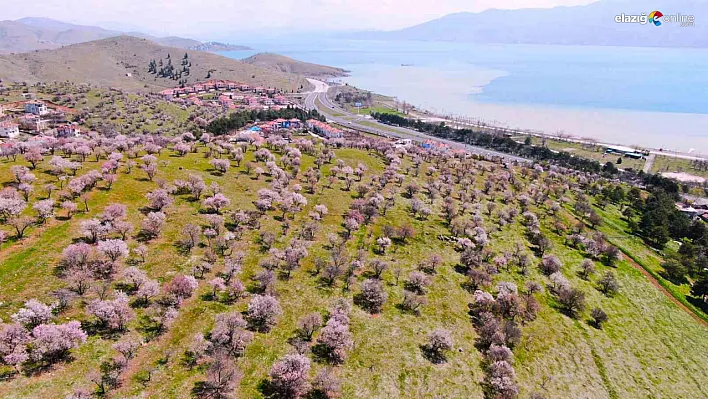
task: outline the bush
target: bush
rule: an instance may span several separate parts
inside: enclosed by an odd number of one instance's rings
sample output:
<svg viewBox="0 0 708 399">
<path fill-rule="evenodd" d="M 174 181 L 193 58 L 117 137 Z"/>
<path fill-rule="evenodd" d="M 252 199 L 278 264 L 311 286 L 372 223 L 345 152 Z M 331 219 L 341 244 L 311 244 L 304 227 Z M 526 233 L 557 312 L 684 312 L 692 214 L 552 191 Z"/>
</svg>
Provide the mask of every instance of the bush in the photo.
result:
<svg viewBox="0 0 708 399">
<path fill-rule="evenodd" d="M 612 296 L 619 291 L 619 284 L 614 274 L 610 270 L 598 281 L 599 287 L 601 292 L 608 296 Z"/>
<path fill-rule="evenodd" d="M 557 296 L 557 298 L 562 310 L 572 317 L 577 317 L 578 314 L 584 310 L 585 306 L 585 294 L 580 290 L 576 288 L 566 288 L 561 289 Z"/>
<path fill-rule="evenodd" d="M 602 309 L 598 308 L 593 308 L 591 311 L 591 315 L 593 324 L 598 328 L 602 328 L 602 324 L 606 322 L 608 320 L 608 316 Z"/>
</svg>

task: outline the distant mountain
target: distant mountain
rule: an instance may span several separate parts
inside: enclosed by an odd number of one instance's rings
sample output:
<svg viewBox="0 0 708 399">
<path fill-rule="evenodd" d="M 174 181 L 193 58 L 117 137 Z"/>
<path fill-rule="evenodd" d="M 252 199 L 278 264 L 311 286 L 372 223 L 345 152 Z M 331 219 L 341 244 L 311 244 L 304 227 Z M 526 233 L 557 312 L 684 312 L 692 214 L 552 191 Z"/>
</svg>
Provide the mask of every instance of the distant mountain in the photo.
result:
<svg viewBox="0 0 708 399">
<path fill-rule="evenodd" d="M 128 35 L 151 40 L 159 44 L 186 49 L 195 49 L 206 44 L 196 40 L 172 36 L 159 38 L 139 32 L 125 32 L 109 30 L 94 26 L 78 25 L 55 20 L 48 18 L 28 17 L 13 21 L 0 21 L 0 53 L 26 52 L 35 50 L 54 49 L 69 45 L 124 35 Z"/>
<path fill-rule="evenodd" d="M 316 78 L 325 78 L 346 76 L 348 71 L 340 68 L 333 67 L 299 61 L 285 56 L 271 53 L 260 53 L 244 59 L 243 62 L 253 65 L 281 72 L 289 73 Z"/>
<path fill-rule="evenodd" d="M 360 39 L 393 40 L 447 41 L 497 44 L 515 43 L 524 44 L 597 45 L 651 47 L 708 47 L 708 0 L 681 0 L 668 2 L 662 5 L 654 5 L 649 2 L 614 0 L 604 0 L 584 6 L 562 7 L 547 9 L 489 10 L 478 13 L 457 13 L 401 30 L 384 32 L 362 32 L 352 36 Z M 617 23 L 615 17 L 622 14 L 633 15 L 648 14 L 657 9 L 665 15 L 694 15 L 695 27 L 682 27 L 675 23 L 666 23 L 658 27 L 651 24 Z"/>
<path fill-rule="evenodd" d="M 235 45 L 211 41 L 212 42 L 199 43 L 188 48 L 195 50 L 216 52 L 223 51 L 236 51 L 253 50 L 249 46 Z"/>
<path fill-rule="evenodd" d="M 129 36 L 119 36 L 67 46 L 57 49 L 36 51 L 27 53 L 0 55 L 0 80 L 9 81 L 24 81 L 29 83 L 67 80 L 78 83 L 89 83 L 97 86 L 121 88 L 130 91 L 157 91 L 178 86 L 178 80 L 163 78 L 148 72 L 149 63 L 152 59 L 167 65 L 169 54 L 171 62 L 179 71 L 183 54 L 188 53 L 189 74 L 182 74 L 188 85 L 208 78 L 232 80 L 247 83 L 252 85 L 274 87 L 293 92 L 310 86 L 302 76 L 261 67 L 207 52 L 163 46 L 148 40 Z"/>
</svg>

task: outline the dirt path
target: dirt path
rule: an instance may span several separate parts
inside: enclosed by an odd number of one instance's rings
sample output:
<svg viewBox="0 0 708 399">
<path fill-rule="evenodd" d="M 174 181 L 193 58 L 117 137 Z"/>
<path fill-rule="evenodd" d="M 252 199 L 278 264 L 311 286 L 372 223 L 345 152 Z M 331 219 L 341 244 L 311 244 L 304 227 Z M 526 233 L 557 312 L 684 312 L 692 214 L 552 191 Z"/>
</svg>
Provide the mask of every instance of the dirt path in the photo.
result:
<svg viewBox="0 0 708 399">
<path fill-rule="evenodd" d="M 645 173 L 649 173 L 651 170 L 653 166 L 656 156 L 657 155 L 652 153 L 647 157 L 643 170 Z"/>
<path fill-rule="evenodd" d="M 652 285 L 653 285 L 667 296 L 670 300 L 704 326 L 708 329 L 708 322 L 697 315 L 689 308 L 681 302 L 666 289 L 646 270 L 640 265 L 636 262 L 630 257 L 623 253 L 624 258 L 634 267 L 644 274 Z"/>
</svg>

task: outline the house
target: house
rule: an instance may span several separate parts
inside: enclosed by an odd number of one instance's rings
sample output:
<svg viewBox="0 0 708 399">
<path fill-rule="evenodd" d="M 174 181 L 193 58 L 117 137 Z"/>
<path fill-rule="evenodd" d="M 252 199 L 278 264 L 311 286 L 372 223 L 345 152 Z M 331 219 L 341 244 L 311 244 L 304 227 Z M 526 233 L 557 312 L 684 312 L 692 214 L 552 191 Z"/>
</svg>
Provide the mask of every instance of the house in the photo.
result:
<svg viewBox="0 0 708 399">
<path fill-rule="evenodd" d="M 265 88 L 263 87 L 257 86 L 259 87 L 255 87 L 254 90 L 257 93 L 263 93 L 265 92 Z"/>
<path fill-rule="evenodd" d="M 14 138 L 19 136 L 19 125 L 11 121 L 4 121 L 0 123 L 0 137 L 5 138 Z"/>
<path fill-rule="evenodd" d="M 427 150 L 431 150 L 435 149 L 436 150 L 445 151 L 449 150 L 449 146 L 447 144 L 441 143 L 437 141 L 431 140 L 425 140 L 422 144 L 421 142 L 421 147 Z"/>
<path fill-rule="evenodd" d="M 56 135 L 61 138 L 74 137 L 81 134 L 81 132 L 79 126 L 72 124 L 67 124 L 69 125 L 64 125 L 57 127 L 57 131 Z"/>
<path fill-rule="evenodd" d="M 167 100 L 172 100 L 175 94 L 176 90 L 177 89 L 167 89 L 160 92 L 160 95 Z"/>
<path fill-rule="evenodd" d="M 42 120 L 38 115 L 30 114 L 25 114 L 20 118 L 19 123 L 22 129 L 35 132 L 40 132 L 48 128 L 48 124 L 46 120 Z"/>
<path fill-rule="evenodd" d="M 278 95 L 273 97 L 273 101 L 277 104 L 281 105 L 285 105 L 289 104 L 289 102 L 287 98 L 281 95 Z"/>
<path fill-rule="evenodd" d="M 33 114 L 41 116 L 45 115 L 49 113 L 47 106 L 43 102 L 39 101 L 29 101 L 24 104 L 24 112 Z"/>
<path fill-rule="evenodd" d="M 334 127 L 330 125 L 314 119 L 311 119 L 306 122 L 306 126 L 310 129 L 316 133 L 329 139 L 334 138 L 339 138 L 343 137 L 343 131 Z"/>
<path fill-rule="evenodd" d="M 242 91 L 249 91 L 250 89 L 250 85 L 246 84 L 241 84 L 239 88 Z"/>
<path fill-rule="evenodd" d="M 223 106 L 227 107 L 231 105 L 232 103 L 232 101 L 230 97 L 225 95 L 220 95 L 218 98 L 220 104 Z"/>
<path fill-rule="evenodd" d="M 301 124 L 302 125 L 300 120 L 296 118 L 293 118 L 289 120 L 289 127 L 293 129 L 296 129 L 301 128 Z"/>
<path fill-rule="evenodd" d="M 276 89 L 274 88 L 267 88 L 266 91 L 267 94 L 274 94 L 276 93 Z"/>
<path fill-rule="evenodd" d="M 685 206 L 687 205 L 681 203 L 677 203 L 676 206 L 677 210 L 685 214 L 690 218 L 692 219 L 704 213 L 703 211 L 700 211 L 696 209 L 691 206 Z"/>
</svg>

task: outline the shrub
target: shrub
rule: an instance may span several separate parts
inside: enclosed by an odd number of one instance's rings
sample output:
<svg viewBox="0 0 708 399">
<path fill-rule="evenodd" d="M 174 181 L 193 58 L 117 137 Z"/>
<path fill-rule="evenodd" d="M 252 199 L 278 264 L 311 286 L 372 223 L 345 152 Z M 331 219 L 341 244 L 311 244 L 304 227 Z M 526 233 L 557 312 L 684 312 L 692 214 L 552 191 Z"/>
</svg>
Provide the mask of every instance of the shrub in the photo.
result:
<svg viewBox="0 0 708 399">
<path fill-rule="evenodd" d="M 557 296 L 557 298 L 562 310 L 566 312 L 570 317 L 576 317 L 579 313 L 583 311 L 585 307 L 585 294 L 580 290 L 576 288 L 565 288 L 560 290 Z"/>
<path fill-rule="evenodd" d="M 544 255 L 540 266 L 541 272 L 548 276 L 561 270 L 562 264 L 560 260 L 554 255 Z"/>
<path fill-rule="evenodd" d="M 419 294 L 425 294 L 426 288 L 430 285 L 430 281 L 428 277 L 422 272 L 416 271 L 411 272 L 407 281 L 406 282 L 406 289 Z"/>
<path fill-rule="evenodd" d="M 596 307 L 591 310 L 591 316 L 593 320 L 593 324 L 598 328 L 602 328 L 602 324 L 604 324 L 608 319 L 608 315 L 601 309 Z"/>
<path fill-rule="evenodd" d="M 611 271 L 607 271 L 599 281 L 598 284 L 601 292 L 608 296 L 612 296 L 616 294 L 619 290 L 619 284 L 615 275 Z"/>
</svg>

